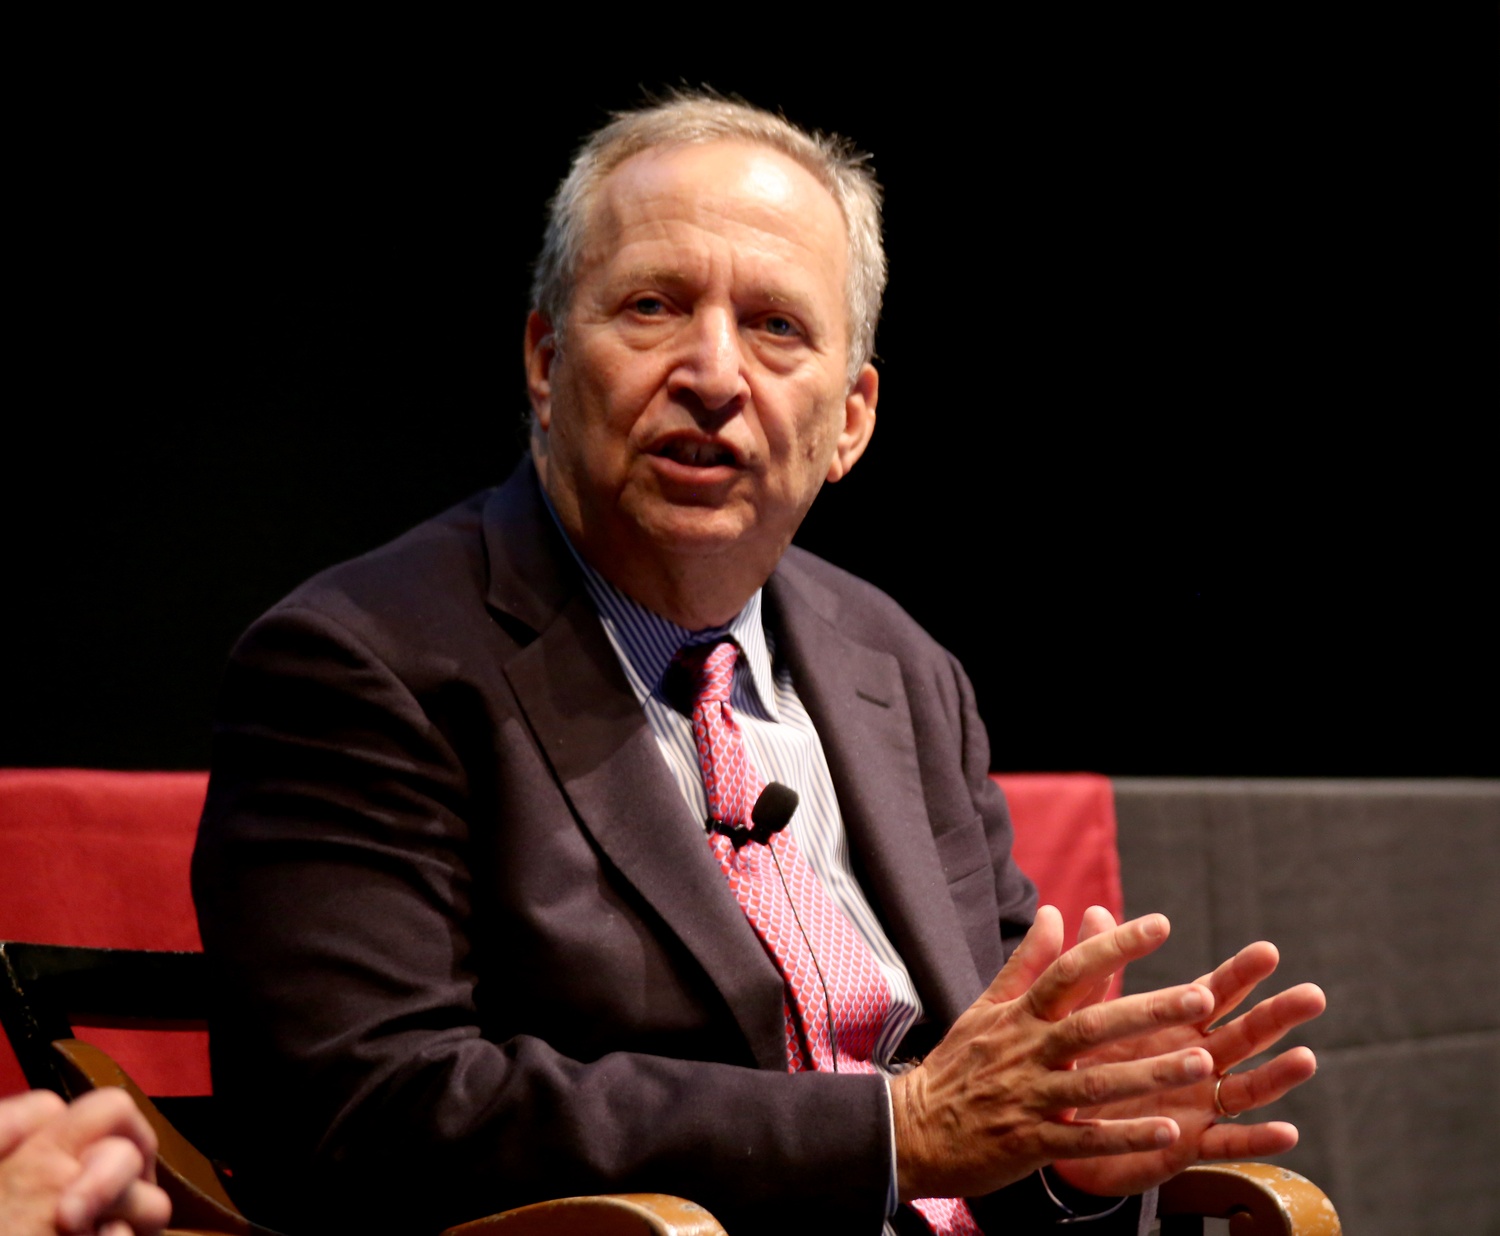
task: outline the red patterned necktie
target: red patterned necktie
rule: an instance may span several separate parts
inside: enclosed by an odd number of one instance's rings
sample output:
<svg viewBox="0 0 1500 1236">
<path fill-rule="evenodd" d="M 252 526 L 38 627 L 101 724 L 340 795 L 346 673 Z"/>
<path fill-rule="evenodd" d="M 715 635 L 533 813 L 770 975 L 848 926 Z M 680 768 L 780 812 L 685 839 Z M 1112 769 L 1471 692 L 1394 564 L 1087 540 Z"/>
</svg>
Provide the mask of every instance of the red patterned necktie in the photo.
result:
<svg viewBox="0 0 1500 1236">
<path fill-rule="evenodd" d="M 788 829 L 781 830 L 766 844 L 746 844 L 737 850 L 728 836 L 711 832 L 707 838 L 734 895 L 785 981 L 784 1008 L 788 1069 L 868 1073 L 877 1071 L 870 1060 L 891 1004 L 888 983 L 863 938 L 834 903 Z M 750 829 L 752 810 L 766 784 L 747 757 L 730 698 L 739 647 L 726 640 L 680 649 L 675 662 L 687 671 L 693 685 L 692 725 L 711 820 Z M 966 1205 L 956 1199 L 924 1199 L 911 1203 L 939 1236 L 980 1236 Z M 835 1041 L 829 1036 L 830 1009 Z"/>
</svg>

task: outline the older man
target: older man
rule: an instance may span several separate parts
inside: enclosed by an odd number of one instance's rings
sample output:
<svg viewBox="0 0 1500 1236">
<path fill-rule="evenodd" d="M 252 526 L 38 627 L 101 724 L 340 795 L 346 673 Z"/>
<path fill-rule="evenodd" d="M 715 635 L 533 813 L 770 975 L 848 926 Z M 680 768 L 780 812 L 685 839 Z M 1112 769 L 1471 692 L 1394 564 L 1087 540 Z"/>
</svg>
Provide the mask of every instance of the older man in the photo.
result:
<svg viewBox="0 0 1500 1236">
<path fill-rule="evenodd" d="M 236 1179 L 252 1215 L 290 1227 L 311 1214 L 423 1229 L 549 1195 L 642 1188 L 693 1195 L 734 1231 L 972 1231 L 1100 1216 L 1092 1230 L 1138 1225 L 1137 1195 L 1199 1157 L 1272 1153 L 1294 1143 L 1291 1126 L 1215 1123 L 1277 1097 L 1314 1070 L 1303 1048 L 1220 1080 L 1322 1007 L 1316 988 L 1295 988 L 1212 1030 L 1276 965 L 1271 945 L 1254 945 L 1196 984 L 1103 1004 L 1096 998 L 1110 975 L 1166 938 L 1159 915 L 1118 926 L 1098 911 L 1066 952 L 1056 912 L 1043 908 L 1009 858 L 1010 828 L 963 670 L 884 595 L 788 545 L 819 489 L 857 464 L 874 431 L 879 375 L 869 362 L 884 276 L 876 185 L 860 157 L 748 106 L 688 97 L 618 118 L 587 143 L 555 199 L 524 342 L 533 421 L 531 457 L 505 485 L 302 587 L 246 633 L 227 674 L 194 884 L 206 943 L 219 965 L 222 1014 L 214 1024 L 216 1085 L 241 1116 Z"/>
</svg>

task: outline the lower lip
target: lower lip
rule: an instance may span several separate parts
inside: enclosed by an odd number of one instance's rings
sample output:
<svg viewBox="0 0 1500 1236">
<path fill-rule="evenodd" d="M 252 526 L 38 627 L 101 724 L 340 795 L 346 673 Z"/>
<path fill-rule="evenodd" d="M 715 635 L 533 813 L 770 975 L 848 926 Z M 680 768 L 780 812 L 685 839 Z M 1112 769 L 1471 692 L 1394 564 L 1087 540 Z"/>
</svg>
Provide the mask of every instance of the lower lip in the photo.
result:
<svg viewBox="0 0 1500 1236">
<path fill-rule="evenodd" d="M 699 489 L 720 486 L 730 483 L 740 475 L 740 469 L 734 465 L 724 464 L 701 466 L 686 464 L 664 456 L 648 456 L 651 466 L 660 480 L 672 486 L 687 489 Z"/>
</svg>

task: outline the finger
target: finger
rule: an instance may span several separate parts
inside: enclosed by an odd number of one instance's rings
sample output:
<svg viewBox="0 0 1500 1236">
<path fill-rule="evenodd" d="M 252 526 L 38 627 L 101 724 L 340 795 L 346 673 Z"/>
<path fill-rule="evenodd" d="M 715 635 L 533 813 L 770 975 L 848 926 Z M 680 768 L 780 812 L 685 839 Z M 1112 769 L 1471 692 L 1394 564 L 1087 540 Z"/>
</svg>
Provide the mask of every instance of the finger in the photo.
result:
<svg viewBox="0 0 1500 1236">
<path fill-rule="evenodd" d="M 101 1233 L 117 1229 L 135 1236 L 160 1232 L 171 1219 L 171 1203 L 167 1194 L 157 1185 L 135 1178 L 127 1178 L 119 1189 L 112 1192 L 103 1186 L 80 1207 L 77 1186 L 68 1190 L 59 1202 L 57 1224 L 60 1233 Z M 111 1139 L 138 1159 L 140 1154 L 133 1144 L 120 1139 Z"/>
<path fill-rule="evenodd" d="M 1266 1050 L 1294 1028 L 1319 1016 L 1326 1009 L 1326 996 L 1316 984 L 1306 983 L 1268 998 L 1237 1018 L 1216 1028 L 1208 1037 L 1205 1044 L 1214 1056 L 1218 1071 L 1223 1072 L 1239 1062 Z"/>
<path fill-rule="evenodd" d="M 1030 989 L 1037 979 L 1061 954 L 1063 942 L 1063 926 L 1060 912 L 1052 905 L 1042 905 L 1038 909 L 1033 925 L 985 993 L 982 999 L 994 1002 L 1004 1002 L 1017 999 Z"/>
<path fill-rule="evenodd" d="M 1094 1108 L 1116 1101 L 1179 1089 L 1211 1076 L 1213 1069 L 1212 1057 L 1202 1048 L 1192 1048 L 1143 1060 L 1090 1066 L 1052 1073 L 1040 1089 L 1051 1113 Z"/>
<path fill-rule="evenodd" d="M 1170 1026 L 1194 1024 L 1211 1015 L 1212 999 L 1206 987 L 1199 983 L 1144 993 L 1082 1008 L 1057 1023 L 1049 1030 L 1041 1050 L 1041 1061 L 1053 1068 L 1064 1066 L 1104 1045 L 1135 1037 Z"/>
<path fill-rule="evenodd" d="M 1230 1160 L 1265 1157 L 1283 1153 L 1293 1148 L 1298 1142 L 1298 1132 L 1295 1126 L 1286 1122 L 1268 1122 L 1257 1124 L 1218 1124 L 1206 1130 L 1199 1139 L 1198 1154 L 1199 1159 Z"/>
<path fill-rule="evenodd" d="M 58 1226 L 65 1232 L 90 1232 L 103 1215 L 116 1211 L 133 1183 L 140 1179 L 145 1167 L 145 1159 L 140 1148 L 132 1141 L 118 1136 L 105 1138 L 83 1150 L 79 1156 L 82 1171 L 59 1197 L 57 1209 Z"/>
<path fill-rule="evenodd" d="M 57 1095 L 47 1090 L 35 1090 L 0 1100 L 0 1159 L 10 1153 L 25 1139 L 63 1112 L 66 1103 Z"/>
<path fill-rule="evenodd" d="M 1081 920 L 1077 940 L 1079 944 L 1117 926 L 1115 918 L 1105 907 L 1095 905 L 1087 908 Z M 1114 977 L 1112 974 L 1098 983 L 1084 998 L 1079 1004 L 1084 1005 L 1101 1002 L 1107 995 Z"/>
<path fill-rule="evenodd" d="M 150 1236 L 161 1231 L 169 1222 L 171 1215 L 171 1204 L 168 1196 L 159 1186 L 138 1180 L 131 1187 L 115 1211 L 115 1218 L 125 1222 L 133 1236 Z"/>
<path fill-rule="evenodd" d="M 1227 1112 L 1233 1115 L 1265 1106 L 1277 1100 L 1315 1075 L 1317 1067 L 1315 1054 L 1307 1047 L 1298 1047 L 1283 1053 L 1267 1063 L 1245 1072 L 1225 1075 L 1219 1090 L 1219 1101 Z"/>
<path fill-rule="evenodd" d="M 136 1145 L 146 1163 L 154 1165 L 158 1142 L 153 1130 L 125 1091 L 111 1086 L 85 1094 L 73 1102 L 50 1126 L 55 1140 L 64 1149 L 80 1159 L 88 1147 L 108 1137 L 126 1138 Z"/>
<path fill-rule="evenodd" d="M 1180 1136 L 1180 1128 L 1174 1120 L 1166 1117 L 1144 1117 L 1135 1119 L 1067 1122 L 1057 1121 L 1043 1122 L 1038 1137 L 1041 1151 L 1049 1159 L 1085 1158 L 1145 1152 L 1158 1152 L 1172 1145 Z"/>
<path fill-rule="evenodd" d="M 1247 946 L 1216 968 L 1211 974 L 1200 977 L 1199 981 L 1205 983 L 1215 995 L 1215 1016 L 1224 1018 L 1243 1002 L 1255 988 L 1275 971 L 1279 962 L 1279 953 L 1275 946 L 1265 940 Z"/>
<path fill-rule="evenodd" d="M 1112 929 L 1118 925 L 1110 911 L 1103 906 L 1093 905 L 1086 909 L 1081 919 L 1077 942 L 1081 943 L 1088 939 Z"/>
<path fill-rule="evenodd" d="M 1170 931 L 1170 924 L 1164 915 L 1152 914 L 1107 930 L 1080 943 L 1063 953 L 1045 970 L 1026 993 L 1034 1013 L 1043 1019 L 1057 1021 L 1069 1014 L 1094 987 L 1130 961 L 1149 954 L 1164 943 Z"/>
</svg>

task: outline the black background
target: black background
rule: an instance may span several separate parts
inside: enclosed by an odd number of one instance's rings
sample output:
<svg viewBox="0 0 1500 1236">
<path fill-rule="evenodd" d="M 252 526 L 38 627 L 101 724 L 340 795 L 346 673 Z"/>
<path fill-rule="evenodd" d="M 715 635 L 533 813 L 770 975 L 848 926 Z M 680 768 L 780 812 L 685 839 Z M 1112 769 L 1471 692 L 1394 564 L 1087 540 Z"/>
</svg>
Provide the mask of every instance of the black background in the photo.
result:
<svg viewBox="0 0 1500 1236">
<path fill-rule="evenodd" d="M 1000 768 L 1227 775 L 1497 775 L 1493 605 L 1497 316 L 1495 28 L 1438 31 L 1369 15 L 1090 15 L 1072 9 L 979 27 L 812 32 L 798 13 L 717 14 L 732 29 L 667 50 L 648 26 L 608 28 L 562 10 L 522 27 L 458 25 L 51 31 L 20 51 L 27 82 L 9 171 L 13 380 L 0 456 L 6 565 L 0 676 L 0 764 L 203 767 L 217 677 L 238 631 L 297 582 L 505 476 L 522 447 L 521 324 L 545 200 L 580 136 L 649 87 L 705 81 L 870 148 L 886 189 L 891 280 L 880 338 L 881 422 L 870 453 L 848 480 L 824 494 L 798 539 L 890 591 L 963 660 L 974 679 Z"/>
</svg>

